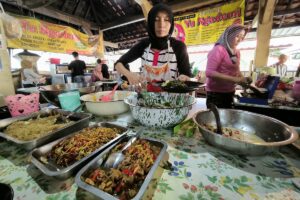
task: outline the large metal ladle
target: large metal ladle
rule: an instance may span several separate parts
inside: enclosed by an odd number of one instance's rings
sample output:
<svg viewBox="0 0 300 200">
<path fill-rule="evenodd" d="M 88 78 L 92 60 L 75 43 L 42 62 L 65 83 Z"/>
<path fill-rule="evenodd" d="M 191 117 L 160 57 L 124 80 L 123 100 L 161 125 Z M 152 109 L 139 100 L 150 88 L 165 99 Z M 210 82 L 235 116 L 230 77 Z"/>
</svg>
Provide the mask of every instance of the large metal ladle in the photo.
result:
<svg viewBox="0 0 300 200">
<path fill-rule="evenodd" d="M 210 111 L 212 111 L 215 117 L 217 128 L 217 134 L 223 135 L 221 134 L 223 134 L 222 129 L 222 127 L 220 119 L 219 111 L 216 105 L 212 103 L 210 103 L 208 107 L 209 107 Z"/>
</svg>

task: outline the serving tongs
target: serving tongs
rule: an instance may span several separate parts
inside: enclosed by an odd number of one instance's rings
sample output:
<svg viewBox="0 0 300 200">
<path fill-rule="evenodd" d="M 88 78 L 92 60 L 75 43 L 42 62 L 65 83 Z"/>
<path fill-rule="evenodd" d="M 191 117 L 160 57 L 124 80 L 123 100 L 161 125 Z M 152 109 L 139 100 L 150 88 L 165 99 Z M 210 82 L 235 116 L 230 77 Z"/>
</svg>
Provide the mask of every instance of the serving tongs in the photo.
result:
<svg viewBox="0 0 300 200">
<path fill-rule="evenodd" d="M 123 152 L 127 149 L 139 138 L 142 131 L 142 127 L 141 129 L 139 129 L 135 135 L 131 136 L 127 143 L 125 145 L 120 151 L 110 154 L 106 160 L 103 166 L 107 169 L 113 168 L 117 168 L 118 165 L 124 160 L 125 156 Z"/>
<path fill-rule="evenodd" d="M 217 134 L 223 135 L 221 122 L 220 119 L 219 111 L 216 105 L 212 103 L 210 103 L 209 106 L 210 111 L 212 111 L 215 117 L 217 129 Z"/>
<path fill-rule="evenodd" d="M 58 117 L 56 122 L 54 123 L 56 124 L 65 123 L 69 122 L 69 118 L 76 112 L 85 105 L 85 102 L 82 103 L 71 112 L 66 116 L 62 115 L 58 115 L 60 116 Z"/>
</svg>

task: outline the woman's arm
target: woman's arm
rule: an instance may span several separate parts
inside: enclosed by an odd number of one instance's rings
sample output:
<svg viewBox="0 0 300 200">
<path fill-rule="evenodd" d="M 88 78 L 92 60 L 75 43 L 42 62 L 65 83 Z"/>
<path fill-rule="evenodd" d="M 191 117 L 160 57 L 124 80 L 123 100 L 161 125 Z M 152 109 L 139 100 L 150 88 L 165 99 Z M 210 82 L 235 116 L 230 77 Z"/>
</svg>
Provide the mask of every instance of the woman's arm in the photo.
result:
<svg viewBox="0 0 300 200">
<path fill-rule="evenodd" d="M 212 78 L 212 79 L 216 79 L 228 81 L 236 83 L 242 83 L 246 82 L 246 78 L 239 72 L 238 76 L 232 76 L 224 74 L 219 72 L 219 67 L 222 63 L 224 58 L 223 47 L 219 46 L 215 46 L 211 52 L 209 52 L 208 57 L 206 71 L 206 76 Z"/>
<path fill-rule="evenodd" d="M 178 72 L 179 74 L 178 79 L 182 81 L 188 81 L 192 75 L 190 67 L 189 58 L 186 45 L 182 42 L 178 41 L 174 39 L 173 41 L 171 38 L 171 45 L 174 51 L 176 56 Z"/>
<path fill-rule="evenodd" d="M 137 84 L 141 82 L 142 82 L 142 78 L 135 73 L 131 72 L 123 66 L 139 58 L 143 55 L 144 51 L 147 46 L 148 43 L 149 46 L 149 42 L 147 43 L 147 40 L 142 40 L 142 41 L 135 45 L 125 54 L 117 61 L 115 65 L 115 69 L 121 74 L 127 77 L 128 80 L 130 84 Z"/>
</svg>

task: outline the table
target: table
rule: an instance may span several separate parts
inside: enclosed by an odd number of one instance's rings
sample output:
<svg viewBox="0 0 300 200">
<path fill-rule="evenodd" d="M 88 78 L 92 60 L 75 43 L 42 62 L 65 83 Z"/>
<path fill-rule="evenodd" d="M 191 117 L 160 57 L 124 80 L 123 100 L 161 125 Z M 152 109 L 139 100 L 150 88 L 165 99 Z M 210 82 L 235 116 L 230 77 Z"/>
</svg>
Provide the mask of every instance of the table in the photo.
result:
<svg viewBox="0 0 300 200">
<path fill-rule="evenodd" d="M 300 108 L 298 107 L 294 107 L 282 106 L 272 107 L 268 105 L 249 104 L 245 103 L 241 103 L 235 100 L 234 104 L 234 108 L 248 111 L 269 116 L 277 119 L 288 124 L 288 125 L 300 127 L 300 122 L 299 120 L 300 116 Z"/>
<path fill-rule="evenodd" d="M 145 128 L 143 135 L 166 141 L 168 144 L 169 161 L 173 164 L 173 170 L 163 170 L 160 166 L 159 169 L 162 173 L 158 179 L 152 181 L 149 191 L 153 190 L 153 199 L 179 199 L 183 200 L 204 199 L 274 199 L 275 197 L 279 199 L 300 199 L 300 190 L 293 185 L 292 180 L 300 177 L 300 158 L 299 153 L 289 147 L 285 147 L 274 153 L 261 157 L 238 156 L 221 150 L 209 145 L 204 141 L 199 132 L 196 132 L 194 138 L 188 138 L 176 137 L 172 135 L 172 130 L 149 128 Z M 14 199 L 20 200 L 25 199 L 69 200 L 74 199 L 89 199 L 93 198 L 89 193 L 77 188 L 73 178 L 63 181 L 59 181 L 44 175 L 28 161 L 28 152 L 25 151 L 5 141 L 0 141 L 0 182 L 11 184 L 15 194 Z M 99 118 L 94 118 L 92 122 L 104 120 L 118 123 L 121 125 L 129 125 L 137 128 L 138 124 L 134 122 L 130 114 L 126 113 L 117 117 Z M 205 99 L 198 99 L 197 103 L 191 110 L 190 116 L 198 110 L 205 108 Z M 144 198 L 150 198 L 150 195 Z"/>
</svg>

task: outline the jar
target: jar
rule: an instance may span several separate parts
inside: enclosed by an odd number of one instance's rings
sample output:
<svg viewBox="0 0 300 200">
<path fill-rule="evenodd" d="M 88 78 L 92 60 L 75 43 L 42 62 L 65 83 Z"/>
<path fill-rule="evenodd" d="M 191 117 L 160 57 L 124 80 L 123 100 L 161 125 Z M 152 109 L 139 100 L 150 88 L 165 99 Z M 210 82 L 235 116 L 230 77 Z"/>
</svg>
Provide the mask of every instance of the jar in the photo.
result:
<svg viewBox="0 0 300 200">
<path fill-rule="evenodd" d="M 300 101 L 300 80 L 296 80 L 298 81 L 295 81 L 292 92 L 292 96 L 295 100 Z"/>
</svg>

